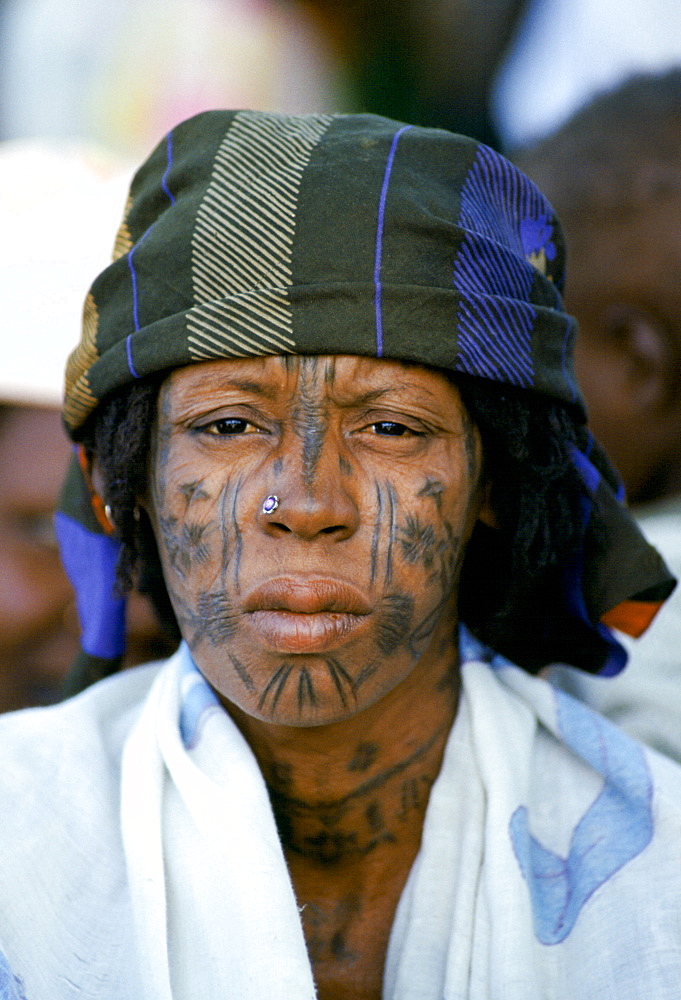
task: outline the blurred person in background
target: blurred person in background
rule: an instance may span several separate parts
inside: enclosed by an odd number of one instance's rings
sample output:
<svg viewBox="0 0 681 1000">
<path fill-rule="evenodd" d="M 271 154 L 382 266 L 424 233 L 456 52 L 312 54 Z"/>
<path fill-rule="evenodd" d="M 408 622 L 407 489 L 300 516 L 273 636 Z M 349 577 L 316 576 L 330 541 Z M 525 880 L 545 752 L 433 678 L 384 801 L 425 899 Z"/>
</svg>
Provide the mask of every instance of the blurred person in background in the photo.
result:
<svg viewBox="0 0 681 1000">
<path fill-rule="evenodd" d="M 516 161 L 546 193 L 565 226 L 571 276 L 565 302 L 580 324 L 575 359 L 579 381 L 586 397 L 591 430 L 607 450 L 622 477 L 628 499 L 646 536 L 659 548 L 678 577 L 681 568 L 681 67 L 664 73 L 637 75 L 590 102 L 557 132 L 533 146 L 515 152 Z M 681 593 L 677 590 L 643 639 L 630 645 L 630 666 L 611 684 L 579 677 L 567 669 L 560 671 L 560 681 L 642 740 L 681 760 Z"/>
<path fill-rule="evenodd" d="M 79 632 L 73 592 L 60 562 L 52 519 L 71 449 L 60 422 L 64 362 L 80 321 L 82 299 L 93 269 L 104 265 L 111 255 L 111 228 L 125 202 L 128 174 L 119 163 L 90 148 L 20 141 L 0 144 L 0 227 L 3 237 L 0 253 L 0 281 L 2 364 L 0 371 L 0 712 L 58 700 L 64 677 L 77 651 Z M 130 611 L 129 664 L 167 653 L 169 647 L 159 636 L 159 628 L 145 601 L 138 597 Z"/>
<path fill-rule="evenodd" d="M 602 0 L 528 0 L 514 35 L 501 60 L 490 87 L 490 113 L 504 150 L 533 142 L 557 129 L 586 102 L 605 89 L 615 88 L 633 73 L 665 71 L 681 61 L 681 4 L 676 0 Z"/>
</svg>

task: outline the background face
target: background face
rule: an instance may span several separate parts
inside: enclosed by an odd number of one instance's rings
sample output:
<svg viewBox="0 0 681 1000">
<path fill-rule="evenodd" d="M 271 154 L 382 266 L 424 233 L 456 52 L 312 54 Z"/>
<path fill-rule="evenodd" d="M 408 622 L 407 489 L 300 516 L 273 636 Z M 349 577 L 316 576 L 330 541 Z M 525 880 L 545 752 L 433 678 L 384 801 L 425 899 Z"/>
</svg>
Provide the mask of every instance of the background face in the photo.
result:
<svg viewBox="0 0 681 1000">
<path fill-rule="evenodd" d="M 480 443 L 455 388 L 437 372 L 393 362 L 341 356 L 337 357 L 274 357 L 195 364 L 174 372 L 161 387 L 153 449 L 149 506 L 174 610 L 198 666 L 225 701 L 262 720 L 290 725 L 315 725 L 347 718 L 374 702 L 454 642 L 457 582 L 462 555 L 479 509 Z M 263 500 L 276 494 L 280 504 L 270 516 L 262 513 Z"/>
<path fill-rule="evenodd" d="M 62 679 L 78 649 L 78 629 L 71 589 L 60 562 L 53 526 L 53 515 L 69 452 L 57 409 L 18 406 L 1 409 L 0 418 L 0 710 L 8 710 L 57 700 Z"/>
<path fill-rule="evenodd" d="M 587 402 L 590 428 L 608 452 L 623 479 L 630 503 L 648 502 L 681 489 L 681 286 L 677 278 L 681 270 L 681 198 L 672 194 L 605 219 L 566 221 L 571 250 L 566 305 L 580 322 L 575 352 L 576 371 Z"/>
<path fill-rule="evenodd" d="M 0 406 L 0 712 L 58 701 L 62 695 L 62 683 L 78 652 L 80 632 L 73 591 L 60 561 L 53 520 L 71 448 L 62 429 L 60 415 L 56 407 Z M 163 636 L 148 599 L 133 593 L 128 600 L 125 667 L 170 655 L 174 646 Z"/>
</svg>

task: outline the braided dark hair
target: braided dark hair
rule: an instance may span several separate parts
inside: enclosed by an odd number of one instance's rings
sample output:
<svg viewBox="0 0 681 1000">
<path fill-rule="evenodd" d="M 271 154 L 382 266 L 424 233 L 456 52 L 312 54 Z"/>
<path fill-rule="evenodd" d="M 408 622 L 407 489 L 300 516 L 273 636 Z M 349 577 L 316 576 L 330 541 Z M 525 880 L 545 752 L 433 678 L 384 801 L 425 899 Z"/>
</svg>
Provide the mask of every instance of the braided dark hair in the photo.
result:
<svg viewBox="0 0 681 1000">
<path fill-rule="evenodd" d="M 454 380 L 468 412 L 481 434 L 486 470 L 492 483 L 491 502 L 498 523 L 495 530 L 477 523 L 464 558 L 460 591 L 460 616 L 480 639 L 534 673 L 552 657 L 541 645 L 542 621 L 549 622 L 555 611 L 555 588 L 559 570 L 580 546 L 584 529 L 579 511 L 585 489 L 569 453 L 584 432 L 565 405 L 545 397 L 476 377 L 457 376 Z M 164 372 L 131 384 L 111 395 L 98 409 L 84 431 L 83 442 L 97 461 L 104 480 L 103 489 L 123 546 L 118 568 L 119 585 L 125 592 L 135 585 L 150 597 L 164 625 L 179 633 L 164 582 L 158 551 L 149 519 L 143 511 L 136 511 L 136 500 L 146 492 L 148 458 L 158 393 Z M 527 634 L 537 635 L 536 658 L 527 659 Z"/>
</svg>

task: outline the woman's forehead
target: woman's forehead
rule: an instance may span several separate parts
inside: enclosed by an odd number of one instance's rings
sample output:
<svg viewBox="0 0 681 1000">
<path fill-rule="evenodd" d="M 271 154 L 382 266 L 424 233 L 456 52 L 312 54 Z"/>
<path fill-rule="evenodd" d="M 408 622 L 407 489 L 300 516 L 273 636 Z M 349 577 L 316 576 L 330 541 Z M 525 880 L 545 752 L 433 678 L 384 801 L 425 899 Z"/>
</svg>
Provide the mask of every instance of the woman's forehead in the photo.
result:
<svg viewBox="0 0 681 1000">
<path fill-rule="evenodd" d="M 439 371 L 421 365 L 394 360 L 350 355 L 322 355 L 308 356 L 285 355 L 229 359 L 191 364 L 174 370 L 163 385 L 175 397 L 203 395 L 216 391 L 235 388 L 272 398 L 292 392 L 309 390 L 314 386 L 325 389 L 325 394 L 340 399 L 381 394 L 402 389 L 420 393 L 426 398 L 456 398 L 458 393 L 451 381 Z"/>
</svg>

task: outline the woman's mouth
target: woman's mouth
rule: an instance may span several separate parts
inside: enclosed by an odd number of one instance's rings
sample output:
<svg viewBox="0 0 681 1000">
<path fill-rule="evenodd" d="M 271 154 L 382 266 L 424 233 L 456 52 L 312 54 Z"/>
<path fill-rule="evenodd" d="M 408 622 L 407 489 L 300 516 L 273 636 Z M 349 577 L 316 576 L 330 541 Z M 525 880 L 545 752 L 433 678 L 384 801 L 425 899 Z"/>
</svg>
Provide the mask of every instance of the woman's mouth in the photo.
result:
<svg viewBox="0 0 681 1000">
<path fill-rule="evenodd" d="M 372 607 L 365 597 L 353 586 L 342 581 L 323 579 L 277 578 L 255 589 L 246 600 L 247 621 L 258 634 L 260 641 L 274 651 L 286 653 L 318 653 L 337 646 L 366 624 Z"/>
</svg>

